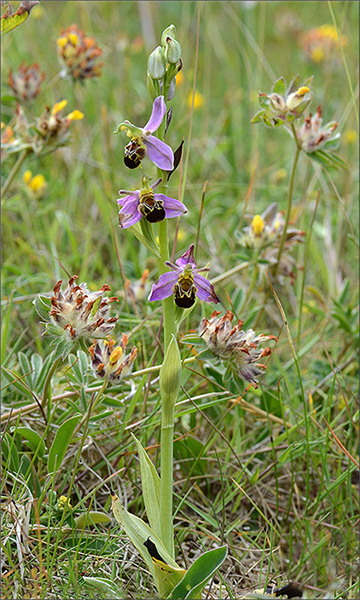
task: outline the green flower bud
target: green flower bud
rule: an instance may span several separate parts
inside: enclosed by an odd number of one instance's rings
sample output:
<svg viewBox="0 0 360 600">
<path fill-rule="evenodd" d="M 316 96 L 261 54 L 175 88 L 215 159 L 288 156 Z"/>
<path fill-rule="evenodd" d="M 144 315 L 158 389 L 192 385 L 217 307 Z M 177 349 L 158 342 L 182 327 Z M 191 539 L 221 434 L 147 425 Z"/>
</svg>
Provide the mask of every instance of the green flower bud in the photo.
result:
<svg viewBox="0 0 360 600">
<path fill-rule="evenodd" d="M 169 36 L 167 38 L 166 36 L 165 57 L 166 61 L 170 64 L 177 64 L 181 57 L 181 48 L 180 44 L 176 40 Z"/>
<path fill-rule="evenodd" d="M 169 25 L 163 32 L 161 38 L 161 44 L 164 48 L 166 45 L 166 38 L 169 37 L 176 39 L 176 29 L 174 25 Z"/>
<path fill-rule="evenodd" d="M 161 94 L 161 92 L 158 80 L 154 79 L 148 74 L 147 77 L 147 88 L 150 96 L 153 101 Z"/>
<path fill-rule="evenodd" d="M 177 398 L 181 380 L 181 358 L 177 342 L 173 334 L 160 371 L 160 391 L 163 404 L 173 405 Z"/>
<path fill-rule="evenodd" d="M 158 80 L 163 78 L 166 72 L 166 62 L 163 48 L 159 45 L 150 55 L 148 59 L 147 69 L 148 73 L 152 79 Z"/>
</svg>

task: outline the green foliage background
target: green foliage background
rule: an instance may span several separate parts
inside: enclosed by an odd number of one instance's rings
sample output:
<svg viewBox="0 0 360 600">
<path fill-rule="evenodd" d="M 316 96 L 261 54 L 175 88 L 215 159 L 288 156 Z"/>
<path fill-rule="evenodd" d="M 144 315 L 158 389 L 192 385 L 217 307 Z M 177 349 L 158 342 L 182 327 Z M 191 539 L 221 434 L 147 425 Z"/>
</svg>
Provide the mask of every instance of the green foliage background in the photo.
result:
<svg viewBox="0 0 360 600">
<path fill-rule="evenodd" d="M 86 117 L 72 126 L 71 142 L 64 150 L 26 161 L 2 203 L 3 412 L 32 403 L 45 384 L 38 357 L 50 354 L 32 303 L 34 295 L 50 292 L 55 282 L 75 273 L 94 290 L 109 282 L 112 294 L 121 296 L 118 331 L 136 331 L 131 341 L 139 347 L 138 370 L 152 364 L 159 315 L 147 301 L 135 311 L 124 293 L 124 280 L 136 281 L 147 267 L 154 282 L 157 266 L 133 236 L 117 227 L 117 190 L 138 188 L 139 172 L 128 171 L 122 163 L 126 135 L 111 135 L 124 118 L 143 126 L 152 110 L 146 87 L 146 61 L 165 27 L 174 22 L 182 48 L 183 78 L 173 101 L 173 120 L 166 140 L 175 149 L 185 139 L 185 154 L 190 149 L 186 182 L 182 168 L 170 180 L 169 195 L 175 197 L 185 188 L 184 201 L 190 211 L 181 221 L 177 255 L 193 242 L 202 216 L 196 260 L 201 265 L 210 262 L 212 279 L 243 261 L 236 234 L 244 224 L 244 213 L 261 213 L 272 201 L 285 211 L 289 175 L 293 158 L 292 141 L 283 129 L 273 130 L 249 124 L 258 107 L 257 92 L 270 90 L 271 83 L 282 74 L 288 82 L 298 72 L 303 80 L 314 74 L 312 113 L 321 103 L 325 123 L 335 118 L 342 133 L 340 151 L 350 165 L 347 170 L 328 173 L 302 155 L 295 181 L 293 221 L 312 238 L 294 253 L 300 266 L 308 255 L 304 278 L 300 270 L 294 286 L 276 287 L 298 352 L 300 380 L 284 328 L 259 390 L 250 390 L 244 398 L 250 406 L 230 405 L 217 365 L 196 363 L 195 373 L 185 369 L 183 385 L 211 422 L 207 422 L 182 395 L 177 413 L 176 436 L 194 433 L 176 445 L 176 533 L 184 564 L 213 543 L 226 542 L 231 550 L 218 584 L 213 584 L 212 593 L 235 598 L 273 579 L 279 587 L 291 579 L 299 579 L 310 598 L 328 591 L 336 597 L 357 598 L 358 590 L 355 571 L 358 512 L 355 465 L 336 442 L 325 421 L 354 460 L 358 452 L 357 360 L 358 312 L 358 126 L 349 79 L 358 103 L 358 3 L 354 2 L 214 2 L 40 2 L 25 23 L 2 39 L 2 95 L 8 95 L 7 76 L 9 69 L 36 61 L 47 75 L 41 93 L 28 109 L 36 117 L 44 108 L 66 98 L 68 112 L 79 108 Z M 60 472 L 47 477 L 46 458 L 37 457 L 16 428 L 24 427 L 37 433 L 49 448 L 62 421 L 86 410 L 94 383 L 82 356 L 83 368 L 77 371 L 71 360 L 53 379 L 53 396 L 75 391 L 76 395 L 54 402 L 46 430 L 39 412 L 5 421 L 8 448 L 2 502 L 12 497 L 21 504 L 28 493 L 20 480 L 31 470 L 37 474 L 28 485 L 38 501 L 32 511 L 31 556 L 25 553 L 25 575 L 21 575 L 13 536 L 5 540 L 6 573 L 4 597 L 13 597 L 14 588 L 23 597 L 97 597 L 101 594 L 146 597 L 153 592 L 145 571 L 130 569 L 128 541 L 114 523 L 77 531 L 73 528 L 59 536 L 61 515 L 55 511 L 50 491 L 66 494 L 81 437 L 75 439 Z M 103 479 L 118 471 L 113 483 L 127 497 L 130 509 L 141 517 L 142 505 L 131 431 L 147 446 L 158 444 L 158 384 L 139 377 L 114 393 L 110 391 L 89 424 L 89 445 L 76 467 L 80 482 L 73 491 L 74 515 L 94 509 L 110 514 L 108 490 L 99 485 Z M 95 38 L 103 50 L 103 75 L 82 85 L 59 79 L 56 41 L 62 29 L 73 23 Z M 308 60 L 299 42 L 302 32 L 332 22 L 331 7 L 345 40 L 344 59 L 337 48 L 319 64 Z M 236 313 L 250 278 L 246 270 L 222 284 L 222 298 L 229 297 Z M 44 174 L 49 186 L 45 197 L 37 201 L 27 197 L 22 179 L 25 169 Z M 272 296 L 258 330 L 278 335 L 283 323 Z M 252 326 L 263 300 L 257 288 L 239 317 Z M 112 590 L 92 592 L 85 584 L 84 575 L 112 579 Z M 182 334 L 196 328 L 201 316 L 211 314 L 212 307 L 198 305 L 182 328 Z M 204 96 L 204 105 L 194 111 L 190 140 L 191 109 L 188 103 L 196 75 L 196 90 Z M 16 106 L 9 98 L 2 105 L 2 121 L 9 123 Z M 3 183 L 16 159 L 13 155 L 2 163 Z M 199 12 L 199 58 L 195 74 L 195 53 Z M 201 195 L 207 180 L 204 212 L 200 215 Z M 321 194 L 312 232 L 311 227 L 318 190 Z M 299 340 L 299 298 L 304 291 Z M 123 402 L 131 388 L 137 402 Z M 235 479 L 247 493 L 242 495 L 230 478 Z M 5 539 L 10 527 L 5 511 Z M 169 223 L 171 240 L 177 223 Z M 238 397 L 236 388 L 228 388 L 232 398 Z M 162 363 L 159 350 L 153 364 Z M 39 521 L 47 531 L 35 529 Z"/>
</svg>

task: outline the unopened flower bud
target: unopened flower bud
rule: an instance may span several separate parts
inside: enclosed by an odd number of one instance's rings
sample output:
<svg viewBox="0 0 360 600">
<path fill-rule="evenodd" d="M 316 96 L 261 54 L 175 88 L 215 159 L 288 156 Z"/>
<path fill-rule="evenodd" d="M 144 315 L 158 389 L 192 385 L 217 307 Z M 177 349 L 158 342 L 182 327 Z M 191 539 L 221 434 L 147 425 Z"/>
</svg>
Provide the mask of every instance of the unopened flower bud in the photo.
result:
<svg viewBox="0 0 360 600">
<path fill-rule="evenodd" d="M 166 45 L 166 39 L 167 37 L 171 37 L 172 39 L 176 39 L 176 29 L 174 25 L 173 24 L 169 26 L 163 31 L 161 38 L 161 44 L 164 48 Z"/>
<path fill-rule="evenodd" d="M 159 45 L 150 55 L 148 59 L 147 71 L 151 78 L 158 80 L 163 78 L 166 72 L 166 62 L 163 48 Z"/>
<path fill-rule="evenodd" d="M 269 98 L 272 106 L 275 111 L 277 111 L 281 112 L 286 111 L 286 105 L 284 100 L 283 97 L 278 94 L 274 93 L 269 96 Z"/>
<path fill-rule="evenodd" d="M 165 49 L 165 57 L 166 61 L 170 64 L 177 64 L 181 57 L 181 47 L 179 43 L 172 37 L 168 36 L 165 40 L 166 44 Z"/>
<path fill-rule="evenodd" d="M 163 403 L 174 404 L 178 395 L 181 379 L 181 358 L 177 341 L 173 335 L 167 349 L 163 364 L 160 371 L 160 389 L 162 401 Z"/>
</svg>

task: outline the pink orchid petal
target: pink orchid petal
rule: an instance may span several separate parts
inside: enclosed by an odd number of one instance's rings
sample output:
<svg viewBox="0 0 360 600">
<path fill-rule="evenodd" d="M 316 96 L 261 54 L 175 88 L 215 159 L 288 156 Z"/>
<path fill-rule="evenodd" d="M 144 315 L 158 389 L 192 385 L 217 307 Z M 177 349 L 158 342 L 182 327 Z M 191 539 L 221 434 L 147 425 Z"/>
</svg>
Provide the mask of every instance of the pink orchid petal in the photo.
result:
<svg viewBox="0 0 360 600">
<path fill-rule="evenodd" d="M 196 294 L 200 300 L 208 302 L 220 303 L 220 300 L 215 293 L 213 285 L 204 277 L 196 273 L 194 276 L 194 282 L 196 286 L 197 290 Z"/>
<path fill-rule="evenodd" d="M 143 129 L 145 134 L 145 132 L 155 133 L 160 126 L 166 112 L 166 106 L 164 96 L 161 95 L 154 100 L 151 117 Z"/>
<path fill-rule="evenodd" d="M 150 302 L 151 301 L 161 300 L 170 296 L 173 292 L 173 287 L 178 279 L 178 273 L 173 271 L 162 274 L 157 281 L 154 285 L 153 283 L 152 289 L 148 298 Z"/>
<path fill-rule="evenodd" d="M 152 135 L 143 138 L 143 142 L 145 143 L 147 149 L 147 153 L 149 158 L 156 166 L 162 170 L 169 171 L 173 170 L 174 166 L 174 155 L 172 149 L 166 143 Z"/>
<path fill-rule="evenodd" d="M 194 244 L 191 244 L 188 250 L 180 257 L 175 261 L 178 266 L 182 268 L 184 268 L 187 264 L 191 264 L 192 268 L 196 268 L 196 263 L 194 257 Z"/>
<path fill-rule="evenodd" d="M 127 228 L 133 225 L 140 220 L 142 216 L 138 209 L 139 201 L 138 193 L 137 196 L 131 195 L 121 198 L 117 200 L 118 204 L 121 205 L 121 209 L 119 212 L 119 224 L 121 228 Z"/>
<path fill-rule="evenodd" d="M 163 206 L 165 211 L 166 218 L 171 218 L 180 216 L 186 212 L 187 212 L 185 205 L 180 201 L 176 199 L 170 198 L 163 194 L 155 194 L 155 198 L 163 202 Z"/>
</svg>

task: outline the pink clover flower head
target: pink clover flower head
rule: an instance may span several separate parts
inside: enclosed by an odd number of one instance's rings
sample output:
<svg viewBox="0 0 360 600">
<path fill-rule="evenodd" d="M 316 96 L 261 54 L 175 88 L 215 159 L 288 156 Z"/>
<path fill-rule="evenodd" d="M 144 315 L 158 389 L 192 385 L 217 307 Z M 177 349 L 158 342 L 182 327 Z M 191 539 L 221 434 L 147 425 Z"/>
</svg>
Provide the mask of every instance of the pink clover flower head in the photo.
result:
<svg viewBox="0 0 360 600">
<path fill-rule="evenodd" d="M 160 183 L 161 179 L 157 180 L 151 187 L 149 184 L 149 178 L 145 175 L 142 179 L 142 186 L 140 190 L 136 190 L 131 192 L 123 190 L 118 191 L 120 195 L 126 194 L 126 196 L 117 200 L 118 203 L 121 208 L 119 212 L 119 224 L 121 228 L 127 228 L 135 224 L 144 216 L 148 222 L 154 223 L 162 221 L 166 218 L 172 218 L 180 216 L 188 211 L 181 201 L 169 197 L 164 194 L 157 194 L 153 191 Z"/>
<path fill-rule="evenodd" d="M 91 365 L 96 377 L 100 379 L 105 379 L 110 383 L 116 384 L 130 373 L 137 355 L 137 349 L 134 345 L 129 355 L 125 354 L 126 347 L 128 342 L 128 337 L 123 333 L 122 339 L 118 346 L 115 347 L 115 342 L 109 335 L 107 340 L 102 340 L 93 345 L 88 349 L 91 357 Z"/>
<path fill-rule="evenodd" d="M 153 105 L 152 113 L 149 120 L 143 128 L 139 128 L 127 120 L 119 124 L 118 129 L 113 133 L 118 133 L 123 130 L 127 131 L 128 136 L 131 140 L 124 150 L 124 162 L 127 167 L 133 169 L 139 167 L 144 157 L 148 155 L 149 159 L 160 169 L 166 171 L 170 171 L 174 169 L 174 155 L 172 149 L 164 142 L 153 135 L 158 129 L 162 122 L 166 112 L 166 106 L 163 94 L 162 95 L 155 98 Z"/>
<path fill-rule="evenodd" d="M 220 301 L 215 292 L 213 286 L 200 272 L 210 271 L 207 266 L 197 270 L 194 255 L 194 244 L 191 244 L 188 250 L 179 258 L 173 263 L 166 261 L 165 265 L 170 267 L 171 271 L 162 274 L 157 282 L 153 285 L 148 299 L 151 301 L 162 300 L 174 294 L 174 299 L 177 306 L 181 308 L 190 308 L 195 302 L 195 296 L 204 301 L 218 303 Z"/>
<path fill-rule="evenodd" d="M 259 362 L 260 359 L 270 355 L 272 351 L 269 347 L 261 349 L 257 346 L 265 340 L 278 340 L 275 336 L 262 334 L 258 335 L 251 329 L 244 331 L 242 329 L 243 321 L 239 320 L 237 325 L 233 326 L 232 323 L 234 316 L 232 312 L 228 311 L 221 317 L 218 316 L 222 313 L 214 310 L 209 320 L 205 318 L 200 322 L 199 330 L 199 334 L 205 341 L 209 350 L 217 357 L 225 362 L 230 368 L 243 379 L 252 383 L 257 388 L 258 376 L 262 375 L 266 367 L 264 364 Z"/>
<path fill-rule="evenodd" d="M 109 291 L 111 286 L 104 284 L 97 292 L 89 292 L 85 284 L 76 285 L 76 280 L 79 276 L 74 275 L 70 279 L 64 292 L 61 288 L 62 280 L 58 281 L 53 289 L 54 294 L 51 300 L 51 306 L 50 317 L 52 322 L 59 327 L 59 329 L 67 332 L 69 339 L 73 340 L 78 339 L 103 338 L 111 332 L 115 325 L 118 317 L 113 317 L 109 318 L 109 304 L 115 301 L 119 301 L 117 297 L 108 298 L 104 297 L 104 292 Z"/>
</svg>

